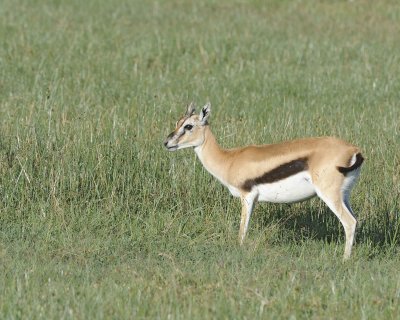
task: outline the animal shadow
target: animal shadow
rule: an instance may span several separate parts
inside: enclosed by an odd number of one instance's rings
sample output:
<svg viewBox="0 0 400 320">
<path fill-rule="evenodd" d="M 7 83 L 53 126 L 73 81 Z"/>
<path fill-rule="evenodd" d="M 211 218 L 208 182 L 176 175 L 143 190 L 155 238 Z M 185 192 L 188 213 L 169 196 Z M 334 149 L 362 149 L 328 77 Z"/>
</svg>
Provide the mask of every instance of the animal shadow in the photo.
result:
<svg viewBox="0 0 400 320">
<path fill-rule="evenodd" d="M 268 209 L 263 205 L 256 209 L 256 222 L 262 227 L 267 227 L 271 225 L 278 225 L 278 230 L 279 238 L 288 241 L 298 241 L 308 239 L 313 239 L 323 241 L 328 243 L 335 242 L 345 243 L 345 236 L 343 228 L 339 220 L 329 208 L 313 199 L 313 203 L 309 204 L 302 203 L 298 204 L 268 204 Z M 387 210 L 368 216 L 364 214 L 356 215 L 357 222 L 356 235 L 356 244 L 367 244 L 370 246 L 380 248 L 392 248 L 400 246 L 400 210 L 392 212 Z M 355 206 L 354 211 L 356 212 L 360 211 Z"/>
</svg>

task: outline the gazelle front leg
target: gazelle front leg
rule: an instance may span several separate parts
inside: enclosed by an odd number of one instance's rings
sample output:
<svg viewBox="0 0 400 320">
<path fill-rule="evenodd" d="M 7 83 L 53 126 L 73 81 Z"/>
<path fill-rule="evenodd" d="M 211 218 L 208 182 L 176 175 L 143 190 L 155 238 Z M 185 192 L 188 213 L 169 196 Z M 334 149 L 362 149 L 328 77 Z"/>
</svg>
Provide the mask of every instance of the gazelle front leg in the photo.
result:
<svg viewBox="0 0 400 320">
<path fill-rule="evenodd" d="M 241 245 L 243 244 L 247 231 L 250 218 L 256 202 L 257 202 L 257 198 L 258 194 L 256 193 L 247 193 L 241 195 L 241 203 L 242 207 L 241 216 L 241 220 L 239 234 L 239 241 Z"/>
</svg>

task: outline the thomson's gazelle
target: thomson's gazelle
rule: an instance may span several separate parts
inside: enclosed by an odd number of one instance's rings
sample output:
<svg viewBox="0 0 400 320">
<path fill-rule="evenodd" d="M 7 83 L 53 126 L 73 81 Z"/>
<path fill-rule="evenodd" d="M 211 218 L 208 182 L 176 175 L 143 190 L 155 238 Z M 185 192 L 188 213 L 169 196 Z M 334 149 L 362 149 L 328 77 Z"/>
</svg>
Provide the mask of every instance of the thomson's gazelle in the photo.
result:
<svg viewBox="0 0 400 320">
<path fill-rule="evenodd" d="M 202 109 L 199 115 L 195 114 L 194 106 L 190 103 L 184 116 L 177 121 L 175 130 L 168 136 L 164 144 L 168 150 L 173 151 L 189 147 L 194 147 L 195 152 L 206 169 L 223 184 L 228 188 L 232 195 L 241 198 L 242 208 L 239 236 L 240 243 L 243 243 L 252 211 L 257 201 L 265 201 L 283 203 L 298 202 L 312 197 L 316 195 L 322 199 L 338 218 L 343 225 L 346 237 L 344 256 L 345 260 L 350 256 L 356 227 L 356 221 L 349 203 L 349 194 L 360 172 L 360 168 L 363 161 L 359 148 L 344 141 L 331 137 L 308 138 L 280 143 L 257 146 L 253 145 L 232 149 L 222 149 L 217 143 L 208 125 L 208 120 L 210 113 L 210 104 L 208 103 Z"/>
</svg>

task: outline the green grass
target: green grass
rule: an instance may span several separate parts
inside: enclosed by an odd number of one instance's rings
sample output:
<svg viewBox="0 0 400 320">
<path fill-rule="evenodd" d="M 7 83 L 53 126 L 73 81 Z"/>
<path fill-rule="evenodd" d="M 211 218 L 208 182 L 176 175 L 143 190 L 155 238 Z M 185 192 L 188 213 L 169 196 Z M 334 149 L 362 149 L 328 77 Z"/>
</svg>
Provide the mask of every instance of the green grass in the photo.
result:
<svg viewBox="0 0 400 320">
<path fill-rule="evenodd" d="M 395 1 L 180 1 L 55 1 L 3 1 L 0 7 L 0 319 L 170 318 L 175 319 L 279 319 L 396 319 L 400 311 L 400 250 L 400 41 L 400 8 Z M 163 149 L 162 142 L 189 101 L 212 102 L 211 128 L 224 148 L 254 143 L 269 143 L 305 136 L 335 135 L 361 146 L 366 159 L 361 178 L 353 193 L 352 204 L 358 218 L 357 240 L 350 262 L 341 263 L 345 239 L 338 220 L 318 199 L 295 205 L 259 204 L 251 220 L 247 243 L 241 248 L 237 243 L 240 203 L 202 168 L 191 149 L 169 154 Z"/>
</svg>

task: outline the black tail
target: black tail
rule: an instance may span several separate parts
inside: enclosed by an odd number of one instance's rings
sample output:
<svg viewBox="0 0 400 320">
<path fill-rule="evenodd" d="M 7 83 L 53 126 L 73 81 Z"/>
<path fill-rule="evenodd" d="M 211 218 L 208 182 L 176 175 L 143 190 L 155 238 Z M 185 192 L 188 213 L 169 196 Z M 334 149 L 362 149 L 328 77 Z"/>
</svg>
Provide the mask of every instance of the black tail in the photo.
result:
<svg viewBox="0 0 400 320">
<path fill-rule="evenodd" d="M 342 167 L 338 166 L 337 168 L 339 172 L 345 175 L 349 172 L 355 170 L 361 166 L 364 160 L 363 155 L 362 157 L 361 153 L 357 153 L 356 156 L 356 160 L 354 164 L 352 166 L 348 167 Z"/>
</svg>

